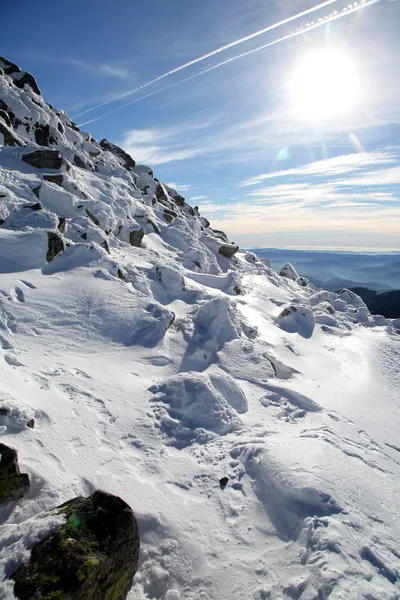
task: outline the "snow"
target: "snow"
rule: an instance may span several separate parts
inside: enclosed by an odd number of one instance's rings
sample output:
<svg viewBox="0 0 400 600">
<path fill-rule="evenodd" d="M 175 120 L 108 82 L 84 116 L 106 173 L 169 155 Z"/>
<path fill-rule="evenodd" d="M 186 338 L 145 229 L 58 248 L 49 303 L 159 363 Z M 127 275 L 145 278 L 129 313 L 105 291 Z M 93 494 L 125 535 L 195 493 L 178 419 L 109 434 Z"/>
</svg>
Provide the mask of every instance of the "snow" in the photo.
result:
<svg viewBox="0 0 400 600">
<path fill-rule="evenodd" d="M 0 217 L 6 221 L 0 228 L 0 405 L 8 408 L 0 418 L 1 441 L 18 450 L 21 470 L 31 476 L 31 491 L 19 502 L 1 508 L 0 547 L 4 576 L 29 557 L 29 547 L 60 522 L 42 513 L 74 497 L 102 489 L 120 496 L 134 509 L 141 529 L 141 564 L 128 600 L 194 600 L 269 599 L 392 600 L 400 595 L 400 555 L 399 442 L 400 342 L 398 322 L 371 315 L 359 297 L 345 290 L 338 294 L 300 283 L 298 273 L 282 277 L 252 253 L 239 251 L 230 260 L 218 252 L 225 243 L 190 207 L 177 205 L 168 186 L 162 203 L 154 195 L 157 185 L 148 166 L 126 171 L 117 157 L 69 126 L 69 117 L 13 86 L 8 77 L 0 76 L 4 100 L 27 124 L 37 121 L 52 124 L 64 162 L 62 187 L 42 180 L 44 172 L 21 162 L 20 154 L 37 148 L 33 134 L 18 126 L 25 148 L 0 147 Z M 59 216 L 68 219 L 63 236 L 67 249 L 47 265 L 47 231 L 57 232 Z M 129 231 L 146 230 L 140 248 L 129 245 Z M 98 171 L 73 166 L 73 156 L 78 150 L 87 164 L 96 164 Z M 4 599 L 13 599 L 11 582 L 4 583 Z M 37 212 L 23 206 L 40 200 L 44 209 Z M 177 213 L 170 224 L 164 218 L 164 207 Z M 25 426 L 34 415 L 35 429 Z M 229 478 L 226 486 L 219 485 L 222 477 Z M 57 127 L 59 119 L 64 125 L 64 134 Z M 41 185 L 38 198 L 32 190 Z"/>
</svg>

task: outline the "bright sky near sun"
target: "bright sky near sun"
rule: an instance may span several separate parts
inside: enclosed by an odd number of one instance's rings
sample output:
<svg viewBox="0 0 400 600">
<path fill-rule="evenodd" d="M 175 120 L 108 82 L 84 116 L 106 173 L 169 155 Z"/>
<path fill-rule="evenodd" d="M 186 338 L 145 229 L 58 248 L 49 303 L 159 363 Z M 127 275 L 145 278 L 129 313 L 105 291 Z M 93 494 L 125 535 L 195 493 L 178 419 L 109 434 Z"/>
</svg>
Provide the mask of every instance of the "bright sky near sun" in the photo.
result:
<svg viewBox="0 0 400 600">
<path fill-rule="evenodd" d="M 156 176 L 179 189 L 216 227 L 226 230 L 235 242 L 251 246 L 400 249 L 400 1 L 380 0 L 347 1 L 285 0 L 149 0 L 145 3 L 134 0 L 76 0 L 55 4 L 49 0 L 0 0 L 1 20 L 9 25 L 2 29 L 2 54 L 36 76 L 46 101 L 67 111 L 83 129 L 100 139 L 106 137 L 127 149 L 138 162 L 153 165 Z"/>
</svg>

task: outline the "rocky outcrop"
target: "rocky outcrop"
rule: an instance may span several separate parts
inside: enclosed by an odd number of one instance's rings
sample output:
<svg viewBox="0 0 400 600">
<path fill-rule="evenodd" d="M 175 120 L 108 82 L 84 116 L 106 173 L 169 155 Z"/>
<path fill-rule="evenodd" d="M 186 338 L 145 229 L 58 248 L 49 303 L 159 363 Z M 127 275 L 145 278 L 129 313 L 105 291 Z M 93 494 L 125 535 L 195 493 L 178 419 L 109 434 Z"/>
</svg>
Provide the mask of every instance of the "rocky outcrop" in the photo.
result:
<svg viewBox="0 0 400 600">
<path fill-rule="evenodd" d="M 28 85 L 36 94 L 41 95 L 41 92 L 35 79 L 30 73 L 24 72 L 15 64 L 3 57 L 0 57 L 0 68 L 2 68 L 5 74 L 10 76 L 13 80 L 14 83 L 18 88 L 23 89 L 25 85 Z"/>
<path fill-rule="evenodd" d="M 123 164 L 128 170 L 133 169 L 136 165 L 135 161 L 133 160 L 131 156 L 119 147 L 114 144 L 106 139 L 100 140 L 100 145 L 103 150 L 109 151 L 122 160 Z"/>
<path fill-rule="evenodd" d="M 51 262 L 58 254 L 65 250 L 65 244 L 63 238 L 58 234 L 54 232 L 48 232 L 48 250 L 46 256 L 47 262 Z"/>
<path fill-rule="evenodd" d="M 144 231 L 143 229 L 139 229 L 137 230 L 131 231 L 129 234 L 129 240 L 131 245 L 136 247 L 140 247 L 142 241 L 144 236 Z"/>
<path fill-rule="evenodd" d="M 56 509 L 60 513 L 65 515 L 66 523 L 57 531 L 39 543 L 33 548 L 29 562 L 20 566 L 11 577 L 15 582 L 14 593 L 21 600 L 41 599 L 46 600 L 124 600 L 132 585 L 137 568 L 140 546 L 138 525 L 132 509 L 120 498 L 102 491 L 97 491 L 88 498 L 79 497 L 67 502 Z"/>
<path fill-rule="evenodd" d="M 0 444 L 0 504 L 6 503 L 6 502 L 18 500 L 26 494 L 30 486 L 30 480 L 28 474 L 20 472 L 18 461 L 18 455 L 16 450 L 7 446 L 4 444 Z"/>
<path fill-rule="evenodd" d="M 282 277 L 295 281 L 299 278 L 299 275 L 291 263 L 287 262 L 278 270 L 278 274 Z"/>
<path fill-rule="evenodd" d="M 239 250 L 239 246 L 229 245 L 223 245 L 219 247 L 218 251 L 219 253 L 227 258 L 230 258 L 234 256 L 238 251 Z"/>
<path fill-rule="evenodd" d="M 60 169 L 62 165 L 62 158 L 58 150 L 38 150 L 33 152 L 24 154 L 21 156 L 22 160 L 28 164 L 37 168 Z"/>
</svg>

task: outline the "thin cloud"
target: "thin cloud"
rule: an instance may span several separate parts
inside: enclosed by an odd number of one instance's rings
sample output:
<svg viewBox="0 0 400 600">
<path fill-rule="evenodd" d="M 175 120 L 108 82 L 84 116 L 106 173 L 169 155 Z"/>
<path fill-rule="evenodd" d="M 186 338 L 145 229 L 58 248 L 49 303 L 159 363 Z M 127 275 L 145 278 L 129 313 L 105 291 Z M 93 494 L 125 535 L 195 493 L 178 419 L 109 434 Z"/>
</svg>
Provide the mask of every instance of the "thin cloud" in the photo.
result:
<svg viewBox="0 0 400 600">
<path fill-rule="evenodd" d="M 120 145 L 140 163 L 155 165 L 165 164 L 175 161 L 185 160 L 196 156 L 201 153 L 200 148 L 192 147 L 180 144 L 176 141 L 179 136 L 179 132 L 178 128 L 171 128 L 169 129 L 154 129 L 132 130 L 125 133 Z"/>
</svg>

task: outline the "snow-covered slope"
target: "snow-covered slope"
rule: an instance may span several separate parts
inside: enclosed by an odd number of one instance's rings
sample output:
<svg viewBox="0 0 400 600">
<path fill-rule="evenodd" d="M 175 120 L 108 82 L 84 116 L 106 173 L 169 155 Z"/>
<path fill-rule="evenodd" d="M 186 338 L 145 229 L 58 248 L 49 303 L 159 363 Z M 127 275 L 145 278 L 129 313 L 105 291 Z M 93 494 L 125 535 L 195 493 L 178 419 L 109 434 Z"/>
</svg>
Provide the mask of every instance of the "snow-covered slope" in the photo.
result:
<svg viewBox="0 0 400 600">
<path fill-rule="evenodd" d="M 347 290 L 337 294 L 316 289 L 287 265 L 280 276 L 252 253 L 240 251 L 184 201 L 183 197 L 157 180 L 149 167 L 139 165 L 108 141 L 99 143 L 77 129 L 66 114 L 47 105 L 30 79 L 3 60 L 0 81 L 0 263 L 0 409 L 2 441 L 18 450 L 21 469 L 31 475 L 31 489 L 22 501 L 1 508 L 0 549 L 1 578 L 10 575 L 38 537 L 40 513 L 78 495 L 87 495 L 99 488 L 119 495 L 133 507 L 141 527 L 141 564 L 128 600 L 341 599 L 393 600 L 400 597 L 400 517 L 400 421 L 400 323 L 371 315 L 360 298 Z M 0 598 L 13 598 L 11 582 L 6 582 Z M 25 426 L 34 415 L 35 429 Z"/>
</svg>

